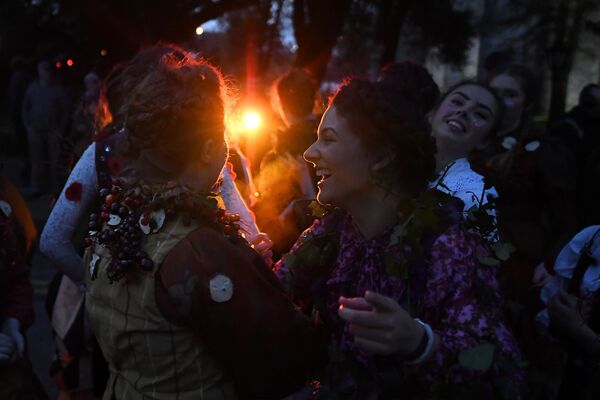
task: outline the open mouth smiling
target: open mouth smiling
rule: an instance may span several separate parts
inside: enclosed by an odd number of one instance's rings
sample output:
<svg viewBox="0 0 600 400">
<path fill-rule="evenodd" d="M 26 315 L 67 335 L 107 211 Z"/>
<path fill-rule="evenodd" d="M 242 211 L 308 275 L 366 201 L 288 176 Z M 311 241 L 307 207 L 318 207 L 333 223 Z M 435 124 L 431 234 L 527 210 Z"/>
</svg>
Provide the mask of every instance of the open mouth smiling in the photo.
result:
<svg viewBox="0 0 600 400">
<path fill-rule="evenodd" d="M 466 132 L 466 128 L 464 124 L 460 121 L 455 119 L 448 119 L 446 122 L 452 132 L 460 133 L 464 133 Z"/>
<path fill-rule="evenodd" d="M 319 182 L 323 182 L 331 176 L 331 172 L 329 169 L 320 167 L 317 167 L 316 170 L 316 175 L 321 178 Z"/>
</svg>

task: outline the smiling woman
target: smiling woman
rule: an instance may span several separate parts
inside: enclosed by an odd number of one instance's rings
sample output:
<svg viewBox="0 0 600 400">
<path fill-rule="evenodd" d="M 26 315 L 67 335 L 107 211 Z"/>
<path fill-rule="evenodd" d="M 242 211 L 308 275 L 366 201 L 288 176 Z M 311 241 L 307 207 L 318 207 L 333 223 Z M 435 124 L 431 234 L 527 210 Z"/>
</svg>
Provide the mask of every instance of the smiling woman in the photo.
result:
<svg viewBox="0 0 600 400">
<path fill-rule="evenodd" d="M 334 208 L 302 234 L 292 249 L 276 266 L 276 273 L 297 305 L 307 312 L 316 312 L 330 333 L 330 366 L 318 377 L 317 394 L 343 399 L 372 398 L 386 399 L 467 398 L 498 398 L 502 393 L 513 400 L 521 398 L 523 378 L 517 364 L 520 356 L 514 340 L 503 321 L 494 267 L 479 265 L 478 256 L 489 255 L 489 249 L 478 233 L 465 228 L 456 212 L 453 199 L 435 190 L 427 190 L 428 181 L 435 172 L 435 147 L 423 114 L 416 105 L 384 83 L 353 80 L 341 87 L 334 96 L 319 126 L 318 139 L 304 152 L 305 159 L 314 165 L 320 178 L 318 201 Z M 461 115 L 459 121 L 470 129 L 470 122 Z M 464 92 L 459 97 L 466 104 L 470 92 Z"/>
<path fill-rule="evenodd" d="M 503 103 L 490 87 L 484 84 L 468 81 L 457 83 L 442 96 L 431 116 L 431 124 L 432 134 L 435 138 L 438 151 L 436 155 L 436 161 L 439 177 L 433 183 L 438 189 L 461 199 L 464 204 L 465 217 L 473 206 L 483 206 L 490 207 L 489 214 L 494 216 L 495 212 L 491 206 L 487 206 L 489 197 L 498 198 L 495 188 L 486 186 L 483 177 L 472 169 L 467 157 L 476 149 L 484 146 L 500 127 L 503 120 L 504 110 Z"/>
</svg>

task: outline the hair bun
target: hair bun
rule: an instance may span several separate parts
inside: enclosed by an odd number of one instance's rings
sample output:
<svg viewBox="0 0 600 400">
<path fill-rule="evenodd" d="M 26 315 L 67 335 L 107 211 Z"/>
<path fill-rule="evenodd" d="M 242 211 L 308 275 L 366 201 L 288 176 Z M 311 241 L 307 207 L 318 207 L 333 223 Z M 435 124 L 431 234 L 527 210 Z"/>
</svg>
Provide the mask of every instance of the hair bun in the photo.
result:
<svg viewBox="0 0 600 400">
<path fill-rule="evenodd" d="M 428 113 L 434 106 L 440 94 L 440 90 L 428 70 L 424 67 L 409 61 L 390 64 L 384 67 L 379 74 L 378 81 L 388 85 L 390 89 L 388 96 L 392 97 L 396 97 L 392 102 L 403 100 L 407 100 L 416 104 L 419 110 L 424 113 Z"/>
<path fill-rule="evenodd" d="M 383 82 L 371 82 L 360 79 L 354 79 L 342 85 L 332 99 L 331 103 L 343 116 L 348 122 L 353 132 L 359 136 L 368 148 L 373 149 L 389 148 L 395 150 L 396 156 L 391 165 L 386 168 L 382 177 L 391 187 L 400 186 L 404 191 L 415 194 L 424 189 L 435 171 L 435 144 L 429 133 L 429 128 L 422 110 L 409 98 L 401 93 L 394 91 L 395 87 Z"/>
</svg>

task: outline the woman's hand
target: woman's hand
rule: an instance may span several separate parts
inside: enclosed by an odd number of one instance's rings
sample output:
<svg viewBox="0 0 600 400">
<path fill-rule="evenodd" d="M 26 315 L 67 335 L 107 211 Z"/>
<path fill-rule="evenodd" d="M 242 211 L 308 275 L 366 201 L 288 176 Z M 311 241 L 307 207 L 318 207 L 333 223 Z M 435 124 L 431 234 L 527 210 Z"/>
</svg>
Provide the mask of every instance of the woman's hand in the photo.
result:
<svg viewBox="0 0 600 400">
<path fill-rule="evenodd" d="M 271 250 L 273 243 L 272 241 L 266 233 L 259 233 L 255 235 L 247 235 L 246 239 L 251 246 L 255 250 L 261 255 L 269 267 L 271 267 L 273 263 L 272 256 L 273 258 L 273 253 Z"/>
<path fill-rule="evenodd" d="M 14 358 L 15 359 L 18 357 L 22 357 L 25 351 L 25 340 L 22 334 L 20 329 L 21 325 L 19 321 L 15 318 L 10 317 L 6 319 L 3 323 L 1 329 L 1 333 L 8 336 L 12 341 L 15 347 Z"/>
<path fill-rule="evenodd" d="M 0 365 L 6 365 L 10 364 L 16 360 L 18 355 L 17 347 L 13 339 L 9 336 L 3 333 L 0 333 Z"/>
<path fill-rule="evenodd" d="M 545 285 L 548 281 L 552 279 L 553 275 L 548 272 L 543 261 L 535 267 L 533 275 L 532 280 L 533 287 L 541 287 Z"/>
<path fill-rule="evenodd" d="M 411 354 L 418 348 L 425 334 L 424 328 L 417 322 L 393 299 L 371 291 L 367 291 L 364 297 L 350 298 L 340 297 L 339 301 L 340 305 L 338 313 L 341 318 L 349 323 L 351 332 L 355 338 L 355 343 L 364 350 L 374 355 L 387 355 L 398 354 L 404 356 Z"/>
<path fill-rule="evenodd" d="M 585 321 L 578 308 L 578 299 L 576 296 L 568 294 L 562 289 L 548 301 L 548 310 L 550 318 L 550 323 L 553 329 L 558 333 L 566 336 L 572 338 L 576 336 L 580 328 L 585 325 Z"/>
</svg>

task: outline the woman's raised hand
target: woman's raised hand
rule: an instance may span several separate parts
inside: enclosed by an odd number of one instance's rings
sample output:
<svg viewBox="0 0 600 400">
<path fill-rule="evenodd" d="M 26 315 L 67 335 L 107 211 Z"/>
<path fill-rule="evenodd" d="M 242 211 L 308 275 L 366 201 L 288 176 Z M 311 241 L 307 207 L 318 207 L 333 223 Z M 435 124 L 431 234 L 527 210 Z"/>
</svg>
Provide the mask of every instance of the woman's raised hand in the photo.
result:
<svg viewBox="0 0 600 400">
<path fill-rule="evenodd" d="M 259 233 L 255 235 L 246 235 L 246 239 L 251 246 L 256 251 L 261 255 L 269 267 L 271 267 L 273 263 L 272 256 L 273 258 L 273 253 L 271 250 L 273 243 L 269 236 L 265 233 Z"/>
<path fill-rule="evenodd" d="M 350 298 L 340 297 L 338 313 L 341 318 L 349 323 L 351 332 L 355 338 L 355 343 L 366 352 L 377 355 L 389 355 L 396 354 L 404 356 L 414 353 L 419 346 L 425 334 L 423 326 L 412 318 L 394 299 L 368 290 L 364 297 Z"/>
</svg>

